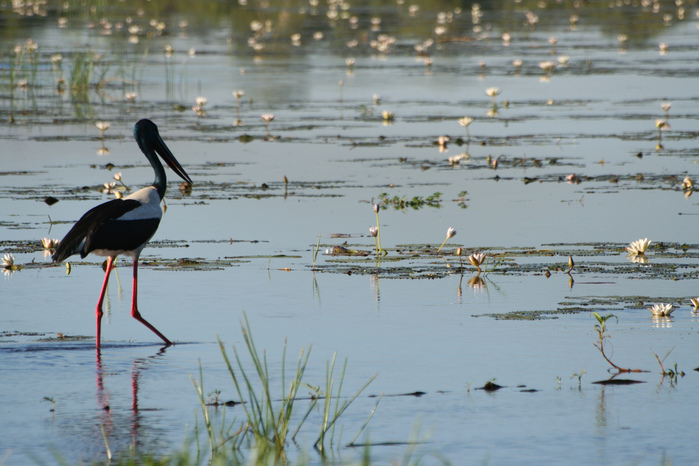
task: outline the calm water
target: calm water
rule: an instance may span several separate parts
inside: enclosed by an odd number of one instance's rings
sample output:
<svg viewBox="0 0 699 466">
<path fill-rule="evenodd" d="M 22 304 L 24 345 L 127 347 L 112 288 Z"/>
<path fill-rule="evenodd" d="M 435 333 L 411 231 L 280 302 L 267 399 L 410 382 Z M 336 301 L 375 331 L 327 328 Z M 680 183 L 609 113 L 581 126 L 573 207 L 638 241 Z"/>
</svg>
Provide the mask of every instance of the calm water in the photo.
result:
<svg viewBox="0 0 699 466">
<path fill-rule="evenodd" d="M 155 2 L 123 2 L 114 10 L 97 3 L 92 13 L 50 6 L 31 17 L 4 4 L 0 14 L 1 85 L 0 254 L 13 254 L 21 269 L 0 279 L 0 369 L 0 465 L 107 460 L 103 432 L 112 451 L 172 452 L 192 441 L 200 409 L 191 378 L 203 371 L 206 394 L 219 389 L 221 401 L 238 399 L 216 341 L 244 349 L 239 321 L 248 315 L 257 347 L 265 350 L 280 397 L 281 357 L 285 338 L 289 360 L 312 345 L 306 383 L 324 384 L 326 362 L 335 353 L 348 363 L 342 394 L 349 397 L 374 375 L 379 375 L 340 419 L 331 455 L 342 462 L 358 460 L 362 449 L 347 447 L 383 393 L 375 415 L 358 441 L 374 443 L 370 455 L 378 464 L 401 460 L 418 427 L 416 458 L 428 463 L 580 463 L 689 464 L 697 457 L 692 411 L 697 392 L 697 316 L 687 298 L 697 297 L 697 200 L 680 186 L 685 175 L 697 182 L 698 70 L 696 5 L 591 4 L 583 8 L 520 2 L 469 4 L 421 2 L 417 10 L 390 2 L 336 8 L 325 5 L 233 5 L 205 2 L 197 13 Z M 94 351 L 94 308 L 102 278 L 101 257 L 71 258 L 71 274 L 42 255 L 41 237 L 61 238 L 84 211 L 114 196 L 99 190 L 118 171 L 132 190 L 152 182 L 152 173 L 130 135 L 134 122 L 149 117 L 195 183 L 191 194 L 182 194 L 171 170 L 166 213 L 140 268 L 139 309 L 176 345 L 162 350 L 153 334 L 130 318 L 131 281 L 129 260 L 121 260 L 110 284 L 100 361 Z M 609 325 L 611 359 L 621 366 L 650 371 L 620 376 L 644 382 L 624 387 L 591 383 L 610 378 L 609 367 L 595 348 L 594 320 L 587 311 L 538 320 L 498 320 L 491 316 L 515 312 L 566 310 L 578 306 L 620 318 Z M 373 252 L 374 204 L 382 193 L 400 198 L 426 197 L 441 192 L 441 206 L 380 210 L 381 238 L 390 255 L 383 261 L 323 254 L 337 245 Z M 468 285 L 476 270 L 468 264 L 462 276 L 454 250 L 511 254 L 480 286 Z M 58 77 L 69 87 L 75 64 L 85 52 L 100 54 L 87 91 L 55 93 Z M 289 452 L 321 462 L 312 447 L 321 417 L 314 412 Z M 622 246 L 646 236 L 653 240 L 646 265 L 631 263 Z M 445 256 L 404 253 L 411 248 L 439 247 L 449 226 L 459 231 L 445 246 Z M 677 308 L 671 319 L 653 320 L 646 306 L 672 302 Z M 211 409 L 216 424 L 243 418 L 241 408 Z M 665 365 L 687 373 L 675 381 L 662 376 L 654 354 L 666 356 Z M 370 46 L 382 33 L 394 38 L 385 53 Z M 506 388 L 491 394 L 477 389 L 492 379 Z M 192 111 L 196 96 L 206 96 L 205 117 Z M 137 44 L 129 41 L 127 16 L 139 27 Z M 457 118 L 471 115 L 470 144 Z M 569 253 L 575 257 L 574 284 L 565 273 Z M 539 64 L 549 59 L 558 64 L 547 78 Z M 414 46 L 434 38 L 426 54 L 418 57 Z M 667 119 L 670 127 L 658 142 L 658 119 Z M 486 88 L 498 87 L 496 116 Z M 94 121 L 111 122 L 103 141 Z M 446 152 L 438 150 L 437 137 L 451 136 Z M 261 113 L 274 113 L 268 137 Z M 265 47 L 256 53 L 247 42 L 253 35 Z M 152 18 L 166 23 L 161 35 L 148 23 Z M 465 153 L 471 156 L 452 166 L 447 158 Z M 382 120 L 383 109 L 396 113 L 390 125 Z M 231 91 L 245 90 L 239 109 Z M 179 259 L 197 260 L 198 267 L 178 265 Z M 87 340 L 56 341 L 58 333 Z M 314 250 L 320 234 L 321 248 L 313 271 Z M 252 20 L 262 21 L 263 31 L 251 32 Z M 293 33 L 301 33 L 300 46 L 291 43 Z M 372 30 L 371 18 L 382 18 L 377 30 Z M 30 37 L 40 48 L 27 52 Z M 46 195 L 61 201 L 48 207 Z M 299 418 L 309 401 L 300 401 Z M 572 173 L 581 183 L 565 182 Z"/>
</svg>

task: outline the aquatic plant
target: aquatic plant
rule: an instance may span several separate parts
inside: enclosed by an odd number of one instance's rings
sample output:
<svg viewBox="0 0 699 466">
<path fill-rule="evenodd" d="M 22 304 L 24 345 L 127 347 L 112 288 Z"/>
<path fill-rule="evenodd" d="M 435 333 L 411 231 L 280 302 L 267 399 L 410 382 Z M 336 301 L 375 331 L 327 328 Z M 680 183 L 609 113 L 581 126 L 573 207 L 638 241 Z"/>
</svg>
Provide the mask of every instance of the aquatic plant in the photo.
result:
<svg viewBox="0 0 699 466">
<path fill-rule="evenodd" d="M 204 108 L 204 107 L 208 101 L 207 97 L 199 96 L 195 98 L 195 104 L 192 108 L 196 115 L 200 117 L 206 116 L 206 112 Z"/>
<path fill-rule="evenodd" d="M 6 253 L 4 255 L 2 260 L 3 264 L 3 268 L 8 269 L 13 269 L 16 267 L 14 261 L 15 263 L 15 259 L 12 254 Z"/>
<path fill-rule="evenodd" d="M 605 351 L 605 344 L 611 337 L 607 332 L 607 328 L 606 321 L 614 317 L 618 323 L 618 319 L 614 314 L 610 314 L 603 316 L 596 312 L 592 312 L 593 317 L 597 320 L 597 324 L 594 325 L 598 335 L 598 341 L 594 342 L 594 346 L 598 349 L 606 361 L 615 369 L 620 373 L 633 372 L 646 372 L 639 369 L 627 369 L 619 367 L 610 360 Z"/>
<path fill-rule="evenodd" d="M 652 307 L 647 309 L 655 316 L 658 317 L 669 317 L 674 310 L 674 306 L 671 304 L 656 304 Z"/>
<path fill-rule="evenodd" d="M 236 121 L 240 121 L 240 105 L 242 97 L 246 94 L 244 90 L 235 90 L 231 92 L 236 99 Z"/>
<path fill-rule="evenodd" d="M 378 243 L 378 236 L 379 228 L 376 226 L 372 226 L 369 230 L 372 237 L 374 237 L 375 242 L 375 246 L 377 257 L 380 253 L 380 249 Z"/>
<path fill-rule="evenodd" d="M 582 389 L 581 388 L 581 383 L 582 377 L 586 372 L 586 370 L 584 369 L 578 374 L 579 373 L 575 373 L 571 375 L 571 379 L 577 378 L 578 380 L 578 390 Z"/>
<path fill-rule="evenodd" d="M 271 137 L 269 129 L 270 124 L 274 119 L 275 118 L 274 114 L 270 113 L 265 113 L 261 115 L 261 118 L 265 124 L 266 131 L 267 135 L 267 139 Z"/>
<path fill-rule="evenodd" d="M 96 128 L 100 131 L 100 139 L 104 139 L 105 132 L 110 128 L 111 124 L 110 122 L 104 121 L 96 121 L 95 124 Z"/>
<path fill-rule="evenodd" d="M 631 255 L 643 255 L 652 241 L 647 238 L 643 238 L 645 239 L 640 239 L 632 242 L 626 249 Z"/>
<path fill-rule="evenodd" d="M 409 207 L 410 208 L 417 210 L 423 207 L 433 207 L 437 208 L 441 207 L 441 197 L 442 193 L 436 192 L 431 195 L 423 198 L 422 196 L 415 196 L 411 199 L 407 199 L 405 196 L 401 197 L 395 196 L 389 197 L 387 193 L 382 193 L 378 196 L 382 206 L 392 206 L 396 209 L 401 210 Z"/>
<path fill-rule="evenodd" d="M 320 248 L 321 235 L 318 235 L 318 240 L 316 246 L 314 250 L 312 266 L 312 270 L 315 270 L 316 263 Z"/>
<path fill-rule="evenodd" d="M 662 143 L 662 132 L 665 131 L 669 131 L 671 128 L 667 120 L 659 119 L 658 118 L 655 122 L 656 127 L 658 130 L 658 142 L 656 146 L 656 150 L 659 150 L 663 148 Z"/>
<path fill-rule="evenodd" d="M 41 240 L 43 248 L 48 250 L 53 249 L 54 249 L 60 244 L 60 240 L 56 239 L 52 239 L 44 237 Z"/>
<path fill-rule="evenodd" d="M 690 301 L 693 307 L 694 312 L 695 311 L 699 310 L 699 297 L 695 298 L 690 298 Z"/>
<path fill-rule="evenodd" d="M 381 244 L 380 229 L 379 218 L 380 204 L 373 204 L 373 210 L 375 213 L 376 219 L 375 236 L 373 231 L 370 228 L 370 232 L 375 238 L 376 245 L 377 251 L 377 255 L 386 255 L 387 251 L 382 248 Z"/>
<path fill-rule="evenodd" d="M 45 396 L 44 398 L 43 396 L 43 401 L 45 401 L 50 402 L 52 406 L 51 407 L 50 412 L 55 412 L 56 400 L 52 397 Z"/>
<path fill-rule="evenodd" d="M 473 253 L 475 254 L 471 254 L 468 258 L 469 262 L 477 268 L 479 275 L 482 271 L 480 267 L 483 262 L 486 258 L 488 254 L 482 253 Z"/>
<path fill-rule="evenodd" d="M 209 444 L 210 462 L 227 453 L 223 445 L 230 445 L 234 451 L 239 450 L 249 435 L 257 460 L 257 464 L 286 463 L 286 447 L 289 441 L 294 439 L 320 400 L 324 400 L 321 414 L 320 433 L 313 446 L 323 454 L 325 439 L 329 435 L 332 443 L 334 425 L 351 404 L 376 377 L 372 377 L 352 396 L 340 403 L 343 397 L 341 393 L 347 360 L 337 381 L 334 374 L 336 353 L 326 365 L 325 387 L 308 385 L 303 379 L 310 354 L 311 346 L 301 351 L 287 390 L 286 359 L 286 340 L 282 351 L 280 396 L 272 392 L 271 380 L 278 378 L 270 373 L 265 352 L 260 353 L 255 346 L 247 317 L 244 313 L 241 328 L 246 348 L 254 369 L 251 373 L 245 366 L 237 349 L 233 347 L 236 363 L 234 367 L 220 338 L 219 346 L 246 417 L 237 430 L 233 429 L 233 425 L 222 427 L 219 433 L 215 431 L 209 415 L 204 392 L 203 374 L 200 366 L 200 378 L 198 382 L 192 379 L 201 405 Z M 291 424 L 298 392 L 301 387 L 309 388 L 315 393 L 309 406 L 293 432 Z"/>
<path fill-rule="evenodd" d="M 491 88 L 486 89 L 486 95 L 492 98 L 493 102 L 493 108 L 497 108 L 496 102 L 496 98 L 501 92 L 499 88 L 495 87 L 491 87 Z"/>
<path fill-rule="evenodd" d="M 665 102 L 661 103 L 661 105 L 662 110 L 665 112 L 665 116 L 666 120 L 669 120 L 669 111 L 672 105 L 672 103 L 668 102 Z"/>
<path fill-rule="evenodd" d="M 445 240 L 443 242 L 439 247 L 437 252 L 440 252 L 443 247 L 449 239 L 455 236 L 457 232 L 456 231 L 453 227 L 449 227 L 447 231 Z"/>
<path fill-rule="evenodd" d="M 474 121 L 474 118 L 465 116 L 467 117 L 462 117 L 457 120 L 460 125 L 465 128 L 467 137 L 467 140 L 470 140 L 470 135 L 469 128 L 470 124 Z"/>
</svg>

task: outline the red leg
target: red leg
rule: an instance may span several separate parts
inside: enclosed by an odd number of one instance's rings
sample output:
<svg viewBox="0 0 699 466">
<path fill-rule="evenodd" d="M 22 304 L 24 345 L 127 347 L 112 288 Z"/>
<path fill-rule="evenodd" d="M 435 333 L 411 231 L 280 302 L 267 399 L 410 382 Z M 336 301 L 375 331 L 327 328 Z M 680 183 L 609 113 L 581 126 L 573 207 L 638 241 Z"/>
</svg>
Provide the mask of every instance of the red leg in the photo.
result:
<svg viewBox="0 0 699 466">
<path fill-rule="evenodd" d="M 137 278 L 138 256 L 134 257 L 133 270 L 133 287 L 132 304 L 132 308 L 131 315 L 137 320 L 143 324 L 152 331 L 164 341 L 166 345 L 172 345 L 172 342 L 168 339 L 154 327 L 143 318 L 141 316 L 138 310 L 137 305 Z"/>
<path fill-rule="evenodd" d="M 101 319 L 103 315 L 103 312 L 102 308 L 110 273 L 114 266 L 115 257 L 108 257 L 105 275 L 98 302 L 96 309 L 96 346 L 99 351 L 101 340 Z"/>
</svg>

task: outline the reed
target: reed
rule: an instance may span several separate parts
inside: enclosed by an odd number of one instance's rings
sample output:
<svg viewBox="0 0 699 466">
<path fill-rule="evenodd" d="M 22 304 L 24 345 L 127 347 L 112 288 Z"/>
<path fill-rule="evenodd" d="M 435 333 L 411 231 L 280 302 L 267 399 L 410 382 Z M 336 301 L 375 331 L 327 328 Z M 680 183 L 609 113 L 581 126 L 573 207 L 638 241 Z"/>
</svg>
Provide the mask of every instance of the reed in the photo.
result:
<svg viewBox="0 0 699 466">
<path fill-rule="evenodd" d="M 256 347 L 246 314 L 241 325 L 246 352 L 252 364 L 252 369 L 243 362 L 243 356 L 234 346 L 231 358 L 219 338 L 219 344 L 224 360 L 239 399 L 244 415 L 242 422 L 226 424 L 223 420 L 220 429 L 214 428 L 209 412 L 210 406 L 205 396 L 203 372 L 200 367 L 199 381 L 192 380 L 203 412 L 203 423 L 209 443 L 209 459 L 213 462 L 234 452 L 240 452 L 243 446 L 250 448 L 250 457 L 259 463 L 287 463 L 286 446 L 294 440 L 321 400 L 319 435 L 313 446 L 323 456 L 328 440 L 330 445 L 334 445 L 334 429 L 340 417 L 363 391 L 377 376 L 372 377 L 353 395 L 343 400 L 342 390 L 347 364 L 346 359 L 338 376 L 335 372 L 336 354 L 327 362 L 324 387 L 311 385 L 303 381 L 311 350 L 310 346 L 301 350 L 293 372 L 288 375 L 286 369 L 287 346 L 286 340 L 282 351 L 281 372 L 281 392 L 272 387 L 271 381 L 277 376 L 270 371 L 265 351 L 261 352 Z M 305 413 L 297 416 L 295 408 L 299 399 L 298 392 L 302 386 L 311 390 L 311 401 Z M 373 413 L 361 428 L 366 427 Z"/>
</svg>

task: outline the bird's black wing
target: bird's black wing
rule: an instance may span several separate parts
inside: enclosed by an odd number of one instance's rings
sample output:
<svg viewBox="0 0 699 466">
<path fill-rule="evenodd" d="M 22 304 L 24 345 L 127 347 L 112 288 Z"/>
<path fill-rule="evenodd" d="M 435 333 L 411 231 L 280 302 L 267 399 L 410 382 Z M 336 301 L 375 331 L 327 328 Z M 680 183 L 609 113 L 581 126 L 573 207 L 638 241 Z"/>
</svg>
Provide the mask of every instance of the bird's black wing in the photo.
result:
<svg viewBox="0 0 699 466">
<path fill-rule="evenodd" d="M 52 257 L 55 262 L 61 262 L 74 254 L 80 253 L 81 257 L 85 257 L 90 251 L 101 248 L 101 246 L 93 244 L 93 238 L 98 231 L 128 212 L 140 206 L 141 202 L 131 199 L 115 199 L 99 205 L 87 212 L 80 218 L 60 243 Z"/>
</svg>

